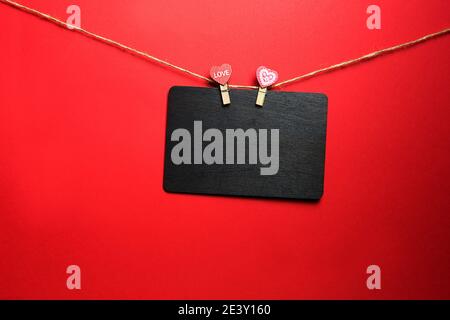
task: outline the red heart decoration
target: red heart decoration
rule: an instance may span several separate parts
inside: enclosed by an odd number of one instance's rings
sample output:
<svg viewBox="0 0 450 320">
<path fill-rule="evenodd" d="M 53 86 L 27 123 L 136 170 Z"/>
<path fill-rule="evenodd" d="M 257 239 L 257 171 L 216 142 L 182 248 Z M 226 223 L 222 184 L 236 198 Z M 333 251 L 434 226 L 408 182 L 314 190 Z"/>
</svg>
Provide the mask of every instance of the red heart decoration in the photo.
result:
<svg viewBox="0 0 450 320">
<path fill-rule="evenodd" d="M 227 64 L 223 64 L 220 66 L 213 66 L 210 71 L 211 78 L 215 81 L 222 85 L 224 85 L 227 83 L 231 76 L 232 70 L 231 65 Z"/>
<path fill-rule="evenodd" d="M 278 79 L 278 73 L 274 70 L 272 70 L 264 66 L 259 66 L 261 67 L 258 67 L 256 72 L 256 76 L 261 88 L 264 88 L 273 85 Z"/>
</svg>

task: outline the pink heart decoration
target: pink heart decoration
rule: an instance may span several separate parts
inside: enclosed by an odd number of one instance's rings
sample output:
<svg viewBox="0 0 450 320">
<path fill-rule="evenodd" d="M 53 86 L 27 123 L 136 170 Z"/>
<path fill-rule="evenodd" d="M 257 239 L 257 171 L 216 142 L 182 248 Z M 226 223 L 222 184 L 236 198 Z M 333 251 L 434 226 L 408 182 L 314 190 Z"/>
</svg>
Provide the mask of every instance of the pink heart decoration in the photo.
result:
<svg viewBox="0 0 450 320">
<path fill-rule="evenodd" d="M 256 76 L 261 88 L 264 88 L 273 85 L 278 79 L 278 73 L 274 70 L 272 70 L 264 66 L 259 66 L 261 67 L 258 67 L 256 72 Z"/>
<path fill-rule="evenodd" d="M 222 85 L 224 85 L 227 83 L 231 76 L 232 70 L 231 65 L 227 64 L 223 64 L 220 66 L 213 66 L 210 71 L 210 75 L 212 79 Z"/>
</svg>

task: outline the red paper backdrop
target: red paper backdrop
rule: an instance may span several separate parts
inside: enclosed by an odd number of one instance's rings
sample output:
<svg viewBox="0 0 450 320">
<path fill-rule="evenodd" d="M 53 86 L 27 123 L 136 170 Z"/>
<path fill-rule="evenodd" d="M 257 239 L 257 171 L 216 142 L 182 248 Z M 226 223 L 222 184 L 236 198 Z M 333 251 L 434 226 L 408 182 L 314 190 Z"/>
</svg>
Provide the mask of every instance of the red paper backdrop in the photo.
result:
<svg viewBox="0 0 450 320">
<path fill-rule="evenodd" d="M 0 4 L 0 298 L 143 298 L 148 299 L 171 298 L 297 299 L 310 298 L 450 298 L 450 217 L 449 48 L 450 38 L 446 36 L 366 63 L 290 85 L 283 90 L 323 92 L 329 96 L 329 108 L 324 197 L 319 203 L 169 194 L 162 190 L 163 163 L 167 94 L 172 85 L 200 86 L 204 83 Z M 206 75 L 213 64 L 230 63 L 233 67 L 232 83 L 253 84 L 255 67 L 263 64 L 279 71 L 281 80 L 450 27 L 450 2 L 446 0 L 408 1 L 214 1 L 108 1 L 76 0 L 81 9 L 83 27 Z M 69 1 L 23 0 L 23 3 L 66 20 Z M 366 28 L 366 6 L 376 3 L 382 8 L 382 29 L 371 31 Z M 382 290 L 369 291 L 366 286 L 366 268 L 373 263 L 382 267 Z M 77 263 L 82 269 L 82 289 L 71 291 L 66 288 L 66 266 Z"/>
</svg>

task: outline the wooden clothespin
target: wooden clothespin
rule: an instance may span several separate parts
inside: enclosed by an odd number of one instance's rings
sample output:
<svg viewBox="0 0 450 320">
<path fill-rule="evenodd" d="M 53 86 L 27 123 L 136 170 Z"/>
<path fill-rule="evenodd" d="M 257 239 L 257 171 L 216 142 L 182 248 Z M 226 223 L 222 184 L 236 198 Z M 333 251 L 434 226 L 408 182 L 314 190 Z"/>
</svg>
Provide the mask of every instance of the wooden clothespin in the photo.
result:
<svg viewBox="0 0 450 320">
<path fill-rule="evenodd" d="M 225 106 L 229 105 L 231 103 L 230 99 L 228 81 L 231 76 L 232 70 L 231 65 L 227 64 L 223 64 L 220 66 L 213 66 L 210 71 L 211 78 L 219 84 L 220 88 L 221 96 L 224 107 Z"/>
<path fill-rule="evenodd" d="M 272 70 L 264 66 L 257 67 L 256 76 L 259 84 L 258 93 L 256 101 L 256 105 L 260 107 L 262 107 L 264 103 L 266 92 L 267 94 L 267 87 L 268 87 L 274 84 L 278 79 L 278 73 L 274 70 Z"/>
<path fill-rule="evenodd" d="M 228 105 L 232 102 L 230 100 L 229 89 L 228 84 L 224 84 L 226 85 L 220 85 L 220 88 L 223 105 L 227 106 Z"/>
</svg>

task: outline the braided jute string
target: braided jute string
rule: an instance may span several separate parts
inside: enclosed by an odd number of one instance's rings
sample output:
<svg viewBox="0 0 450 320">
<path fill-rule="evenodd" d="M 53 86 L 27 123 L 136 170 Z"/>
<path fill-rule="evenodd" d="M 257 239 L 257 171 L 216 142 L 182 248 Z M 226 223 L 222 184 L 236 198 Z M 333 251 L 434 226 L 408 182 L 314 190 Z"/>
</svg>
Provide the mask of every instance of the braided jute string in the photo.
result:
<svg viewBox="0 0 450 320">
<path fill-rule="evenodd" d="M 215 83 L 212 79 L 171 63 L 165 60 L 158 58 L 147 53 L 128 46 L 113 40 L 89 31 L 85 29 L 76 27 L 54 17 L 10 0 L 0 0 L 0 2 L 7 4 L 15 8 L 54 23 L 57 25 L 82 34 L 99 41 L 121 49 L 141 57 L 185 73 L 189 75 L 205 81 L 212 84 Z M 370 60 L 385 54 L 400 50 L 449 33 L 450 27 L 434 33 L 429 34 L 417 39 L 404 43 L 380 50 L 364 55 L 360 57 L 339 63 L 301 75 L 295 77 L 290 79 L 279 82 L 269 88 L 275 88 L 283 86 L 324 73 L 332 71 L 365 61 Z M 230 84 L 229 87 L 238 88 L 257 89 L 257 86 L 242 85 Z"/>
</svg>

